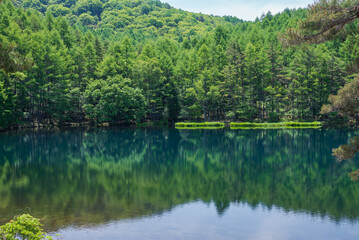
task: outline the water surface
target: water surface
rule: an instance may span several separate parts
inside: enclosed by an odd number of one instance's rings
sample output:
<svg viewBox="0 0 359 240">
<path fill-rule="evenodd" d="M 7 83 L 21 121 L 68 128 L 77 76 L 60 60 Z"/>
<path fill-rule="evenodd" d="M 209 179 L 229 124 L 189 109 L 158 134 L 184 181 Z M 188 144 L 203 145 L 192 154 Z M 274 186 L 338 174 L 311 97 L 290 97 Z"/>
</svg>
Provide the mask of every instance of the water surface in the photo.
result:
<svg viewBox="0 0 359 240">
<path fill-rule="evenodd" d="M 331 155 L 331 149 L 345 143 L 358 132 L 343 130 L 284 129 L 278 130 L 196 130 L 107 128 L 103 129 L 82 129 L 25 131 L 0 134 L 0 220 L 2 224 L 18 214 L 29 213 L 43 220 L 45 230 L 61 234 L 62 239 L 353 239 L 359 235 L 359 184 L 351 181 L 346 173 L 359 168 L 359 161 L 349 161 L 339 165 Z"/>
</svg>

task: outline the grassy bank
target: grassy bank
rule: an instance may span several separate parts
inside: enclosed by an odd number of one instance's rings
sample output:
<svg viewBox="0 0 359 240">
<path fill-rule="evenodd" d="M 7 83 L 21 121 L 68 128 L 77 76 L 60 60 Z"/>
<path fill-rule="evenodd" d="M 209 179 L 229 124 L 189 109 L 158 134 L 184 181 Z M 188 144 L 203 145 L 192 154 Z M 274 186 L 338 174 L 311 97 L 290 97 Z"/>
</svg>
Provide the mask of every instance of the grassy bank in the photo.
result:
<svg viewBox="0 0 359 240">
<path fill-rule="evenodd" d="M 176 129 L 181 129 L 179 130 L 188 129 L 192 129 L 190 130 L 197 129 L 210 129 L 208 130 L 222 129 L 225 127 L 223 126 L 221 127 L 176 127 Z"/>
<path fill-rule="evenodd" d="M 223 128 L 225 127 L 225 123 L 215 122 L 206 122 L 200 123 L 182 122 L 178 122 L 180 123 L 176 123 L 175 126 L 178 129 L 218 129 Z"/>
<path fill-rule="evenodd" d="M 323 125 L 322 124 L 321 122 L 289 122 L 269 123 L 253 123 L 247 122 L 241 123 L 237 123 L 231 122 L 230 125 L 231 129 L 253 128 L 319 128 Z"/>
</svg>

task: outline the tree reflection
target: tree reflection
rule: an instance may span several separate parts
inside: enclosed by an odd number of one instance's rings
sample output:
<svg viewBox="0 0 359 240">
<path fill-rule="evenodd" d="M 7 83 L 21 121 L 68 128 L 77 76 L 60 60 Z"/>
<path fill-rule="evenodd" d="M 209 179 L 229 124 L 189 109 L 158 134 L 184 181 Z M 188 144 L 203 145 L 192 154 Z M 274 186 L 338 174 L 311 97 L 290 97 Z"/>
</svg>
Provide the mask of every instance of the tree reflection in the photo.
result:
<svg viewBox="0 0 359 240">
<path fill-rule="evenodd" d="M 331 130 L 205 130 L 127 129 L 114 128 L 106 129 L 24 132 L 0 134 L 0 214 L 4 221 L 18 214 L 30 211 L 36 217 L 45 218 L 45 226 L 51 230 L 70 225 L 98 224 L 113 220 L 142 217 L 155 214 L 161 214 L 181 204 L 199 200 L 206 203 L 214 202 L 219 214 L 224 214 L 231 203 L 246 203 L 253 207 L 261 204 L 270 208 L 276 206 L 288 211 L 299 211 L 318 216 L 328 216 L 337 222 L 343 219 L 354 221 L 359 220 L 359 186 L 347 177 L 347 172 L 357 167 L 353 163 L 337 164 L 328 151 L 355 133 L 352 132 Z"/>
</svg>

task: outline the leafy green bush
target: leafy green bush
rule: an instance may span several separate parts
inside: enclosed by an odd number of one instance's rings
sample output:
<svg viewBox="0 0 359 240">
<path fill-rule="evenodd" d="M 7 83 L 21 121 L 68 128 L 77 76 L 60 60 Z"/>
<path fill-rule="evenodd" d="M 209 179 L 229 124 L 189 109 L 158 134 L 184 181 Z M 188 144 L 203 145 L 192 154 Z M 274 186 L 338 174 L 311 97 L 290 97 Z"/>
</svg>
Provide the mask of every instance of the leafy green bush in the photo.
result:
<svg viewBox="0 0 359 240">
<path fill-rule="evenodd" d="M 46 236 L 46 234 L 41 227 L 42 227 L 42 225 L 39 220 L 27 214 L 23 214 L 25 215 L 18 216 L 16 217 L 8 223 L 2 226 L 0 226 L 0 239 L 3 240 L 27 239 L 31 240 L 35 240 L 52 239 L 52 237 L 48 236 Z"/>
<path fill-rule="evenodd" d="M 132 120 L 139 121 L 144 117 L 146 108 L 145 98 L 140 89 L 131 87 L 131 81 L 127 79 L 123 79 L 120 75 L 112 78 L 108 78 L 107 81 L 101 80 L 96 80 L 87 86 L 84 95 L 87 102 L 83 107 L 85 111 L 87 118 L 96 122 L 117 122 L 121 121 L 128 122 Z"/>
</svg>

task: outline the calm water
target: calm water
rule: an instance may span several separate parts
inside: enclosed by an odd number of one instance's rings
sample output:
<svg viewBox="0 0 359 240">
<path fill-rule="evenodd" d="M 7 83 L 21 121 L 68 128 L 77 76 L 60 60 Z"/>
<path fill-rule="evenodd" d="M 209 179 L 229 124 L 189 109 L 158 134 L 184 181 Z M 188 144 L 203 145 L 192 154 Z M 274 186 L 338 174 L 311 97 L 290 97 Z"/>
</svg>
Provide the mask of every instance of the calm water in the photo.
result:
<svg viewBox="0 0 359 240">
<path fill-rule="evenodd" d="M 61 234 L 61 239 L 270 239 L 356 239 L 359 235 L 359 183 L 351 182 L 346 173 L 359 168 L 359 161 L 349 161 L 339 165 L 331 155 L 331 149 L 340 145 L 359 132 L 342 130 L 213 130 L 133 129 L 109 128 L 88 130 L 76 129 L 56 131 L 26 131 L 0 134 L 0 225 L 18 214 L 27 213 L 42 219 L 46 230 Z"/>
</svg>

